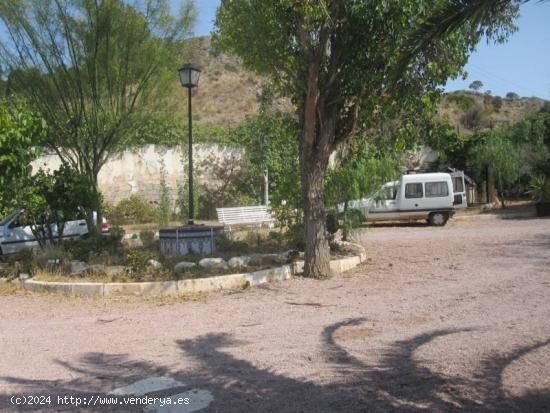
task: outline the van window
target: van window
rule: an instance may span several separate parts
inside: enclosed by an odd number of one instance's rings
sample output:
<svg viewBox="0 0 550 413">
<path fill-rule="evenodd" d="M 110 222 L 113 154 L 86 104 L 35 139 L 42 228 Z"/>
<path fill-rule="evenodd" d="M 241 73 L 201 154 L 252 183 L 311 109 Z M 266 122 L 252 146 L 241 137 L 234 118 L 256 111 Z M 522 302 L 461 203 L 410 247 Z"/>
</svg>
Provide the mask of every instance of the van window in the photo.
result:
<svg viewBox="0 0 550 413">
<path fill-rule="evenodd" d="M 426 197 L 445 197 L 449 195 L 449 191 L 447 182 L 443 181 L 444 182 L 426 182 L 425 185 L 425 189 Z"/>
<path fill-rule="evenodd" d="M 464 192 L 464 188 L 463 179 L 460 175 L 459 177 L 455 177 L 453 178 L 453 182 L 454 192 Z"/>
<path fill-rule="evenodd" d="M 405 198 L 422 198 L 423 196 L 423 188 L 422 183 L 407 183 L 405 186 Z"/>
</svg>

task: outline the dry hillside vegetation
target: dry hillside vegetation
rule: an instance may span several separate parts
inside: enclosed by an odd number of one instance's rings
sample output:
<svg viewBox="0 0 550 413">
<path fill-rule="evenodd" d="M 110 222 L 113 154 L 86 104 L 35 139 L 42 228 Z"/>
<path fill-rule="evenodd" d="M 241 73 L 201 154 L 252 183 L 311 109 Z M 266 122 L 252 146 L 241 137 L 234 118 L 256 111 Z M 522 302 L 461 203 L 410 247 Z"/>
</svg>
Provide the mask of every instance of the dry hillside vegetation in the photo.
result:
<svg viewBox="0 0 550 413">
<path fill-rule="evenodd" d="M 533 97 L 512 99 L 475 92 L 465 91 L 448 93 L 440 102 L 438 110 L 440 117 L 464 132 L 470 133 L 477 129 L 492 128 L 515 123 L 521 120 L 527 113 L 540 110 L 545 102 L 543 99 Z"/>
<path fill-rule="evenodd" d="M 198 88 L 193 91 L 193 105 L 194 121 L 203 124 L 236 123 L 244 119 L 246 115 L 255 114 L 258 109 L 258 97 L 263 79 L 243 68 L 236 58 L 223 54 L 216 54 L 211 47 L 209 37 L 199 37 L 188 41 L 187 50 L 188 60 L 202 70 Z M 169 109 L 174 113 L 181 113 L 183 117 L 186 113 L 187 90 L 181 87 L 176 76 L 174 82 L 175 93 L 169 104 Z"/>
<path fill-rule="evenodd" d="M 238 58 L 214 51 L 209 37 L 198 37 L 187 41 L 187 59 L 202 70 L 199 86 L 194 92 L 193 101 L 194 121 L 201 124 L 233 124 L 241 121 L 247 116 L 258 112 L 258 99 L 262 85 L 267 80 L 242 67 Z M 439 116 L 466 133 L 472 132 L 477 128 L 488 128 L 519 121 L 527 113 L 541 108 L 545 101 L 538 98 L 523 98 L 511 99 L 475 92 L 462 91 L 450 93 L 443 98 L 439 106 Z M 179 116 L 185 116 L 187 90 L 181 87 L 175 76 L 173 96 L 169 100 L 169 110 Z M 291 103 L 282 100 L 276 103 L 283 110 L 292 110 Z"/>
</svg>

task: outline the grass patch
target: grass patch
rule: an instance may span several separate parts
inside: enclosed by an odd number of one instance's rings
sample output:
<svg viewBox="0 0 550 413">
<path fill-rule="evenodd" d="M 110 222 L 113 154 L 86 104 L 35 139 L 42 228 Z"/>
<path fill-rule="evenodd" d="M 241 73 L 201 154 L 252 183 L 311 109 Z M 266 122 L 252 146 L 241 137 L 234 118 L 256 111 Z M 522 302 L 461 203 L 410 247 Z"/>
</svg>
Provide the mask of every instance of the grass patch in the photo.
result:
<svg viewBox="0 0 550 413">
<path fill-rule="evenodd" d="M 25 291 L 19 282 L 2 282 L 4 283 L 0 283 L 0 296 L 3 295 L 25 294 Z"/>
</svg>

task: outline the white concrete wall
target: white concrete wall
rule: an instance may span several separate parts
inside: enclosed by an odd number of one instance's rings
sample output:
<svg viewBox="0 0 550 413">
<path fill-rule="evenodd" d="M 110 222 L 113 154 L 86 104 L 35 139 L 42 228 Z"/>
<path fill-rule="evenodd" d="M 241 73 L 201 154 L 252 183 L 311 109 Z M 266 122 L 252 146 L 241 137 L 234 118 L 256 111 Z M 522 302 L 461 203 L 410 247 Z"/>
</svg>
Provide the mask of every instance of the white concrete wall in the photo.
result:
<svg viewBox="0 0 550 413">
<path fill-rule="evenodd" d="M 178 187 L 187 181 L 187 147 L 183 153 L 181 147 L 171 148 L 149 145 L 142 148 L 126 151 L 110 160 L 102 169 L 99 175 L 99 186 L 108 202 L 115 203 L 134 194 L 139 195 L 151 201 L 157 201 L 159 197 L 160 182 L 162 163 L 164 163 L 165 175 L 167 185 L 170 189 L 172 198 L 176 199 Z M 243 156 L 243 152 L 237 149 L 225 147 L 213 144 L 195 144 L 193 148 L 194 169 L 196 176 L 200 169 L 203 173 L 196 178 L 206 184 L 215 184 L 212 176 L 208 174 L 209 170 L 206 160 L 211 157 L 220 160 Z M 31 164 L 34 171 L 41 169 L 54 170 L 58 169 L 61 163 L 57 155 L 43 155 Z"/>
</svg>

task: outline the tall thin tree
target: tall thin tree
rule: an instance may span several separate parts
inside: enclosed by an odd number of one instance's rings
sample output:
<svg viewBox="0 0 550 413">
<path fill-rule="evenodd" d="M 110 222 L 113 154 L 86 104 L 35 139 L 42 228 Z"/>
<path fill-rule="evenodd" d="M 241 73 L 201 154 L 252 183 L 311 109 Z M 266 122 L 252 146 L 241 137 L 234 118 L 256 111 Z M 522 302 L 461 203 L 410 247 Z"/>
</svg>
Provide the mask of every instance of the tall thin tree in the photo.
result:
<svg viewBox="0 0 550 413">
<path fill-rule="evenodd" d="M 182 60 L 182 40 L 189 36 L 196 16 L 195 8 L 191 0 L 183 1 L 178 17 L 171 15 L 169 0 L 126 1 L 122 0 L 12 0 L 0 2 L 0 26 L 8 38 L 0 44 L 0 64 L 8 70 L 8 88 L 10 92 L 22 95 L 42 113 L 49 126 L 49 135 L 42 143 L 55 152 L 62 161 L 88 176 L 97 192 L 99 172 L 108 159 L 125 147 L 129 136 L 133 136 L 148 112 L 162 104 L 162 97 L 178 63 Z"/>
</svg>

